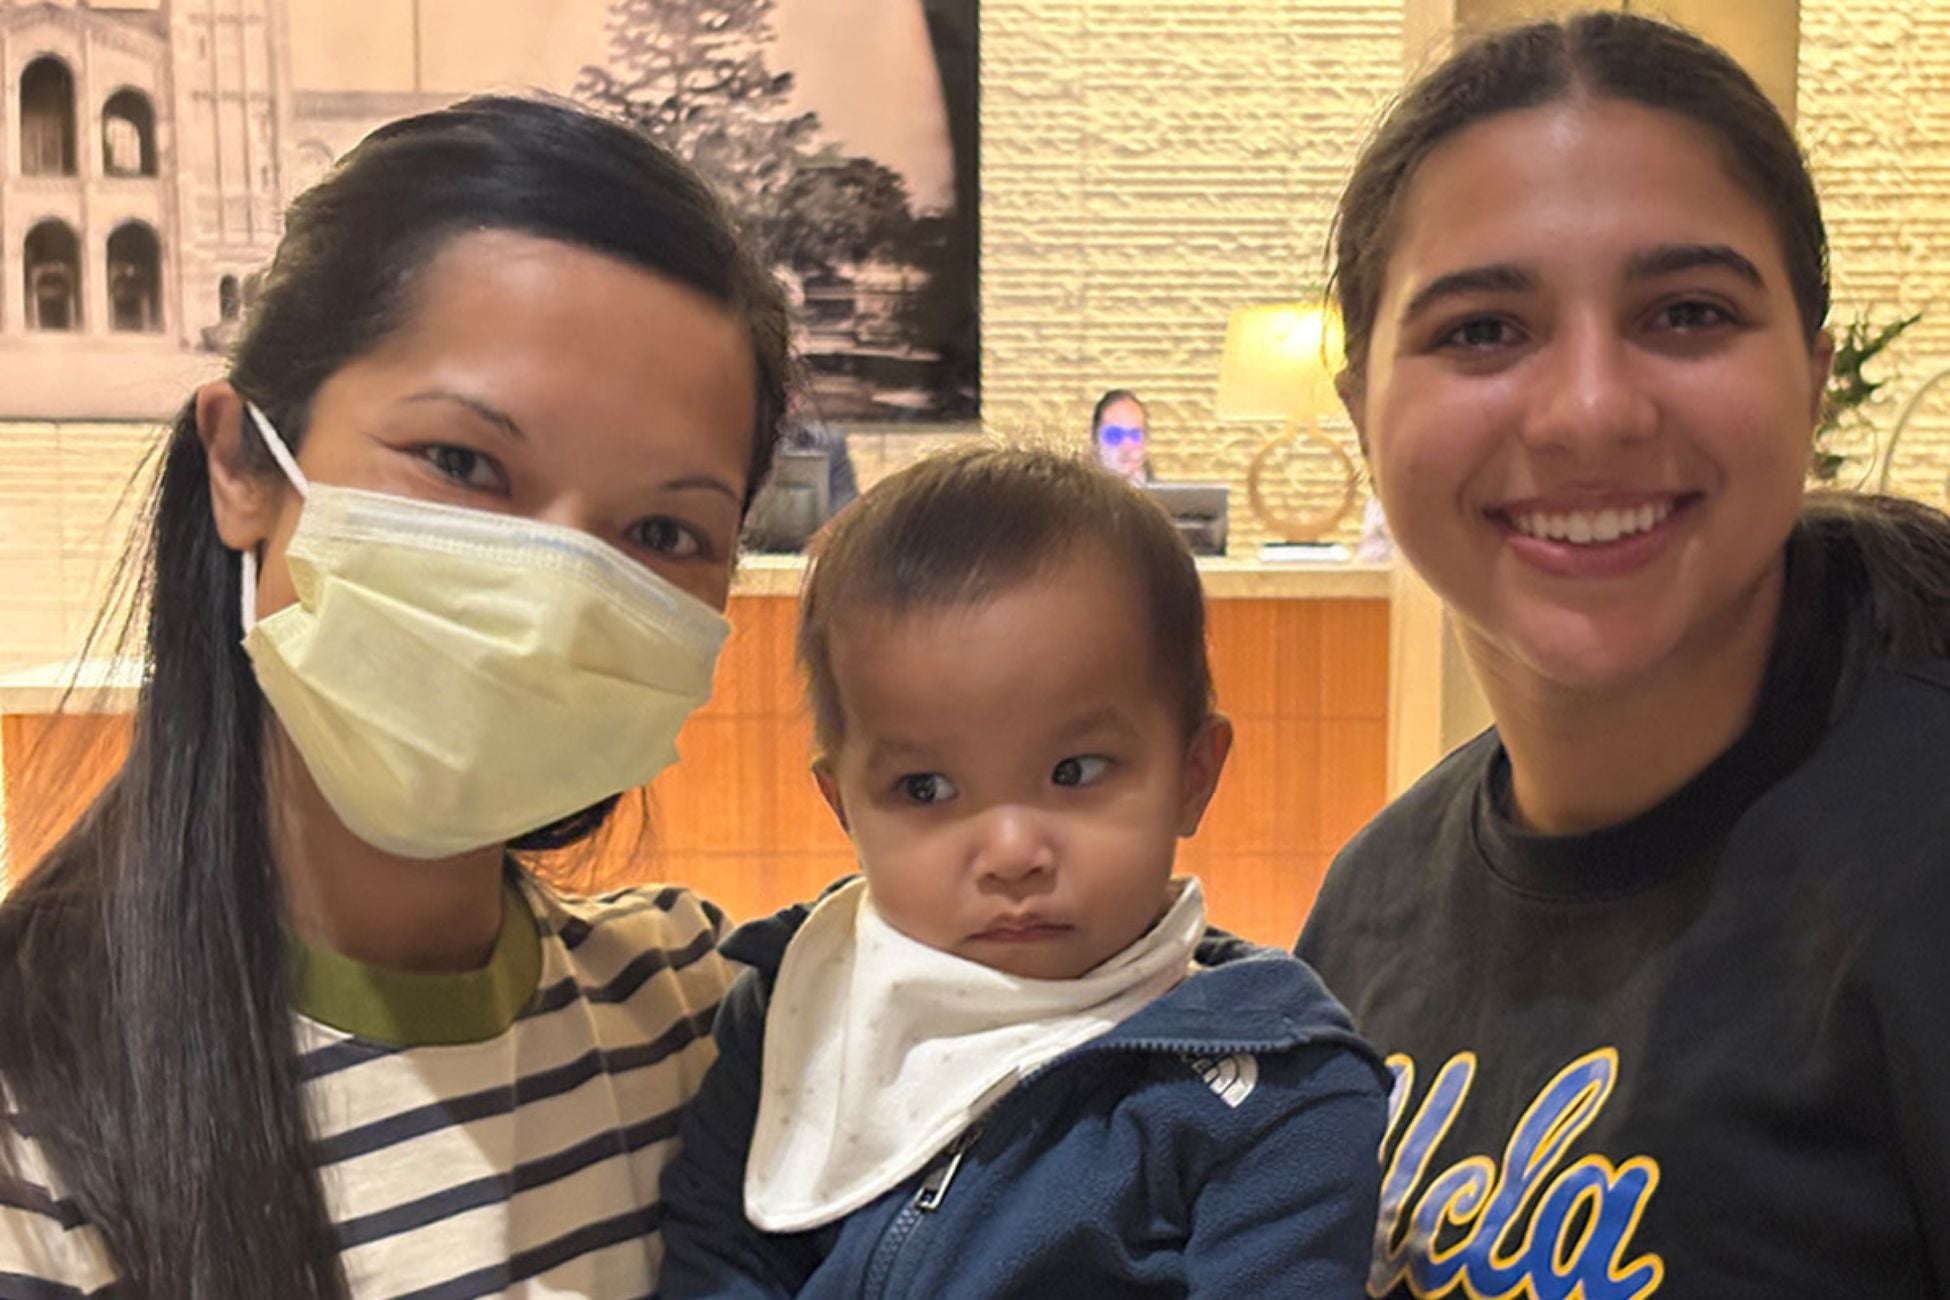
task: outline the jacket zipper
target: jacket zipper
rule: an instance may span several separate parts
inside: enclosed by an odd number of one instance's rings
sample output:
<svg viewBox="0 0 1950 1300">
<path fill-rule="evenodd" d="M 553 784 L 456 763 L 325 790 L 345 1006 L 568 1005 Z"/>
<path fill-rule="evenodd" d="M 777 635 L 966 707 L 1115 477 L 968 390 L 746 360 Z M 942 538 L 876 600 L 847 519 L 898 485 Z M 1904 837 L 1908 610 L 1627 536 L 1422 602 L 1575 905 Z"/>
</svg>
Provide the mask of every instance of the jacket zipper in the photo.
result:
<svg viewBox="0 0 1950 1300">
<path fill-rule="evenodd" d="M 877 1244 L 866 1278 L 866 1293 L 878 1300 L 884 1300 L 896 1263 L 925 1216 L 937 1210 L 943 1202 L 965 1156 L 979 1137 L 983 1125 L 979 1123 L 963 1131 L 927 1170 L 915 1195 L 901 1210 Z"/>
<path fill-rule="evenodd" d="M 924 1178 L 913 1205 L 920 1212 L 931 1213 L 938 1209 L 958 1171 L 966 1154 L 978 1138 L 982 1127 L 979 1123 L 966 1130 L 954 1140 Z"/>
<path fill-rule="evenodd" d="M 978 1122 L 962 1132 L 928 1168 L 917 1191 L 889 1225 L 874 1250 L 865 1279 L 865 1294 L 875 1300 L 886 1300 L 894 1268 L 926 1216 L 940 1209 L 966 1155 L 991 1121 L 1031 1085 L 1060 1065 L 1067 1066 L 1080 1057 L 1129 1051 L 1144 1054 L 1210 1055 L 1215 1052 L 1261 1054 L 1294 1048 L 1313 1039 L 1309 1037 L 1235 1042 L 1220 1044 L 1162 1040 L 1128 1040 L 1105 1044 L 1086 1044 L 1031 1071 Z"/>
</svg>

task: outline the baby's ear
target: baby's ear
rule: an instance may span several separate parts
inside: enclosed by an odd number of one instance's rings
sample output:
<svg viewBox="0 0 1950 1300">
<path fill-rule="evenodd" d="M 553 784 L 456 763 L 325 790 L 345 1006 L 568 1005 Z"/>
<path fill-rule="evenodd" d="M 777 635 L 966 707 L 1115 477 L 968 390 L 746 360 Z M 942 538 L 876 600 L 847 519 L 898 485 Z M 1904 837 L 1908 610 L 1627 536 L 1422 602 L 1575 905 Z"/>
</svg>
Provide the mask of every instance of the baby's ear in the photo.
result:
<svg viewBox="0 0 1950 1300">
<path fill-rule="evenodd" d="M 823 798 L 835 816 L 843 832 L 850 834 L 850 828 L 841 793 L 835 776 L 830 758 L 821 755 L 812 765 L 813 776 Z"/>
<path fill-rule="evenodd" d="M 1214 793 L 1232 745 L 1233 727 L 1225 715 L 1214 713 L 1202 723 L 1189 742 L 1184 763 L 1184 780 L 1178 835 L 1189 838 L 1195 833 Z"/>
</svg>

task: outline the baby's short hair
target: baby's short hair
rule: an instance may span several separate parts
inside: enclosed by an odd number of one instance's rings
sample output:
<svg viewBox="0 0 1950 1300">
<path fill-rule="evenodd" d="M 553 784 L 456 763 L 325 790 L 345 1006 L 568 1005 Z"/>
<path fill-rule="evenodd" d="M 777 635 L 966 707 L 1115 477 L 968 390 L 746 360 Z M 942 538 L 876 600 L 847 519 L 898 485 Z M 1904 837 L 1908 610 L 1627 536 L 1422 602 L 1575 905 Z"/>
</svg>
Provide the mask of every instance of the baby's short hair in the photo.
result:
<svg viewBox="0 0 1950 1300">
<path fill-rule="evenodd" d="M 1085 547 L 1095 547 L 1135 578 L 1150 635 L 1157 683 L 1169 695 L 1188 738 L 1211 714 L 1214 702 L 1205 641 L 1202 587 L 1193 557 L 1166 512 L 1129 483 L 1089 460 L 1035 448 L 979 442 L 927 458 L 877 484 L 834 520 L 818 543 L 800 610 L 796 657 L 806 678 L 817 744 L 829 752 L 844 738 L 844 719 L 832 658 L 834 629 L 842 619 L 866 611 L 898 615 L 976 605 L 1036 576 Z"/>
</svg>

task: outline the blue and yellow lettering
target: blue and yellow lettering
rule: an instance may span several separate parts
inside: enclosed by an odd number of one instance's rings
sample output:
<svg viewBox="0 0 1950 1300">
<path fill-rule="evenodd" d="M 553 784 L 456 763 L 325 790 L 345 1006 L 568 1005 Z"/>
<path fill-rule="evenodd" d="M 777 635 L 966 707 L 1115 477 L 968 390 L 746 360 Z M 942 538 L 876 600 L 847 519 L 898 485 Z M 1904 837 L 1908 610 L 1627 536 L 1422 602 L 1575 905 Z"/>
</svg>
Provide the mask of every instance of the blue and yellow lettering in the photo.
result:
<svg viewBox="0 0 1950 1300">
<path fill-rule="evenodd" d="M 1476 1061 L 1474 1054 L 1463 1051 L 1446 1063 L 1396 1148 L 1383 1182 L 1374 1259 L 1368 1283 L 1371 1295 L 1383 1295 L 1402 1280 L 1410 1259 L 1417 1256 L 1426 1242 L 1413 1227 L 1403 1236 L 1400 1222 L 1410 1194 L 1422 1178 L 1436 1149 L 1459 1113 L 1471 1087 Z M 1414 1079 L 1413 1062 L 1403 1055 L 1390 1056 L 1387 1063 L 1397 1077 L 1390 1101 L 1390 1123 L 1384 1137 L 1384 1150 L 1406 1108 L 1406 1101 Z"/>
<path fill-rule="evenodd" d="M 1369 1294 L 1382 1297 L 1405 1280 L 1412 1294 L 1431 1300 L 1459 1291 L 1470 1300 L 1640 1300 L 1655 1293 L 1663 1279 L 1664 1263 L 1656 1254 L 1624 1259 L 1659 1176 L 1657 1162 L 1640 1156 L 1615 1167 L 1604 1156 L 1587 1156 L 1552 1176 L 1607 1103 L 1618 1079 L 1617 1051 L 1603 1047 L 1575 1060 L 1547 1083 L 1516 1123 L 1500 1164 L 1486 1156 L 1469 1156 L 1435 1176 L 1422 1193 L 1403 1231 L 1403 1209 L 1468 1097 L 1478 1064 L 1473 1053 L 1459 1053 L 1441 1069 L 1387 1164 Z M 1391 1138 L 1406 1108 L 1414 1076 L 1414 1062 L 1399 1055 L 1388 1062 L 1397 1077 L 1388 1126 Z"/>
<path fill-rule="evenodd" d="M 1602 1156 L 1588 1156 L 1564 1171 L 1540 1205 L 1532 1225 L 1528 1277 L 1538 1300 L 1636 1300 L 1653 1294 L 1663 1279 L 1663 1262 L 1658 1255 L 1645 1255 L 1627 1264 L 1621 1259 L 1659 1177 L 1656 1164 L 1642 1157 L 1630 1160 L 1614 1171 Z M 1562 1241 L 1582 1201 L 1587 1207 L 1583 1231 L 1575 1244 Z"/>
<path fill-rule="evenodd" d="M 1469 1249 L 1476 1234 L 1468 1234 L 1446 1248 L 1438 1244 L 1445 1224 L 1466 1227 L 1479 1216 L 1494 1186 L 1497 1174 L 1496 1164 L 1486 1156 L 1466 1159 L 1443 1173 L 1431 1185 L 1418 1204 L 1409 1239 L 1427 1246 L 1427 1254 L 1418 1254 L 1409 1261 L 1411 1286 L 1432 1295 L 1444 1294 L 1465 1277 L 1471 1266 Z"/>
</svg>

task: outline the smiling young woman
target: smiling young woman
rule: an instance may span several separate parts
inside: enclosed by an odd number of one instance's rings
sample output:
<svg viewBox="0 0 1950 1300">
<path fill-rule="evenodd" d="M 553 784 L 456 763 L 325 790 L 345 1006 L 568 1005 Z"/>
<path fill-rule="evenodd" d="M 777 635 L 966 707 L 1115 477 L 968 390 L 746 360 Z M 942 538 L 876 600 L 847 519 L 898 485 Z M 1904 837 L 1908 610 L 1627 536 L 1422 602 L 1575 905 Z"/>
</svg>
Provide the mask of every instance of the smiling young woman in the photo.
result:
<svg viewBox="0 0 1950 1300">
<path fill-rule="evenodd" d="M 1950 898 L 1950 520 L 1923 506 L 1879 499 L 1804 500 L 1810 441 L 1830 360 L 1825 239 L 1816 195 L 1790 130 L 1745 73 L 1711 45 L 1653 20 L 1608 12 L 1510 30 L 1465 49 L 1410 90 L 1368 147 L 1343 199 L 1335 252 L 1350 364 L 1341 384 L 1399 546 L 1448 604 L 1497 722 L 1362 831 L 1337 860 L 1300 944 L 1397 1072 L 1370 1296 L 1511 1295 L 1934 1296 L 1950 1285 L 1949 955 L 1932 934 Z"/>
</svg>

